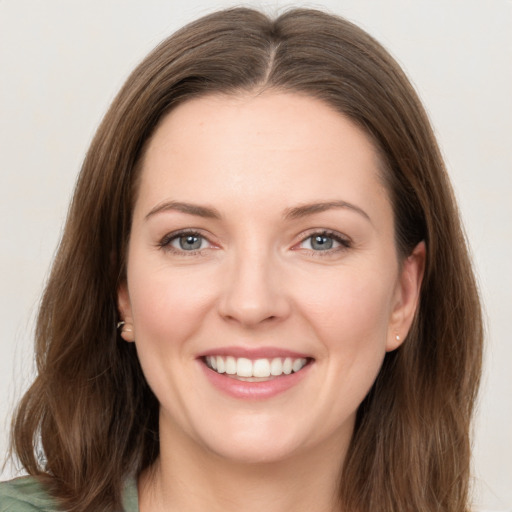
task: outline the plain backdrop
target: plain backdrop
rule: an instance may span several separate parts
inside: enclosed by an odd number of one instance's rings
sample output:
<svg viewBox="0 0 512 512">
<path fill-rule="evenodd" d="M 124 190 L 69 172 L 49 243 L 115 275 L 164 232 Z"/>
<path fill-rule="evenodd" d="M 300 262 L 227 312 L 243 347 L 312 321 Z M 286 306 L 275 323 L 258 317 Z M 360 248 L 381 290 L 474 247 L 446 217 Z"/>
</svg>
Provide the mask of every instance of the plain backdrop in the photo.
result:
<svg viewBox="0 0 512 512">
<path fill-rule="evenodd" d="M 61 232 L 73 184 L 87 148 L 100 119 L 129 72 L 153 46 L 183 24 L 218 8 L 241 4 L 228 1 L 186 0 L 0 0 L 0 451 L 0 458 L 6 453 L 10 415 L 16 401 L 29 384 L 33 371 L 32 343 L 33 323 L 41 291 Z M 358 23 L 383 43 L 404 67 L 426 105 L 437 134 L 459 200 L 478 275 L 487 318 L 487 344 L 485 372 L 474 437 L 475 501 L 478 510 L 512 511 L 512 343 L 509 324 L 512 313 L 512 8 L 511 0 L 416 0 L 328 0 L 313 2 L 297 2 L 293 5 L 324 8 Z M 292 4 L 275 0 L 243 3 L 275 13 Z M 13 465 L 6 465 L 1 476 L 6 479 L 17 473 Z"/>
</svg>

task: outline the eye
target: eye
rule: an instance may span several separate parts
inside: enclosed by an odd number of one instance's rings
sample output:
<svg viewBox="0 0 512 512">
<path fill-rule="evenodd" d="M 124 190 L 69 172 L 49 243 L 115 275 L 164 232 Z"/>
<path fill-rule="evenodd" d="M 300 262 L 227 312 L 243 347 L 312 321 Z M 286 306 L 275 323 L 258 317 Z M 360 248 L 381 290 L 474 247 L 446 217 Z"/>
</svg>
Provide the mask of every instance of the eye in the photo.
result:
<svg viewBox="0 0 512 512">
<path fill-rule="evenodd" d="M 188 251 L 201 250 L 206 244 L 206 240 L 201 236 L 197 234 L 184 234 L 173 239 L 170 243 L 171 246 L 177 249 Z"/>
<path fill-rule="evenodd" d="M 195 253 L 207 248 L 211 245 L 207 239 L 199 233 L 191 231 L 183 231 L 176 233 L 171 233 L 165 236 L 159 243 L 159 247 L 176 253 Z"/>
<path fill-rule="evenodd" d="M 350 246 L 350 241 L 335 233 L 329 232 L 321 232 L 319 233 L 313 233 L 302 241 L 299 245 L 300 248 L 316 252 L 331 252 L 342 249 L 349 248 Z"/>
</svg>

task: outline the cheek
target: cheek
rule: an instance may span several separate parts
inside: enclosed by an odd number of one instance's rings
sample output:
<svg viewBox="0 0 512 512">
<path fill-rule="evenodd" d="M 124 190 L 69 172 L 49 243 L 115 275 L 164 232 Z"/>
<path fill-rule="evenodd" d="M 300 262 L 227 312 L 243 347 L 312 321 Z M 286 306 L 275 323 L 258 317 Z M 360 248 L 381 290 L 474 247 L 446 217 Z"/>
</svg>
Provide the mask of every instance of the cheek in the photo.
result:
<svg viewBox="0 0 512 512">
<path fill-rule="evenodd" d="M 324 279 L 322 283 L 329 283 L 328 286 L 318 286 L 318 281 L 305 282 L 298 296 L 302 297 L 300 303 L 303 314 L 309 318 L 311 322 L 324 332 L 344 334 L 348 336 L 357 334 L 378 335 L 385 335 L 391 312 L 392 300 L 392 280 L 385 276 L 372 276 L 372 272 L 348 272 L 336 272 L 328 279 Z"/>
<path fill-rule="evenodd" d="M 342 390 L 343 397 L 332 407 L 344 417 L 346 410 L 355 411 L 369 391 L 377 376 L 385 356 L 391 301 L 388 283 L 384 284 L 377 279 L 344 279 L 344 286 L 331 291 L 324 299 L 324 307 L 316 310 L 321 322 L 317 323 L 319 331 L 318 338 L 323 341 L 325 350 L 329 355 L 328 379 L 333 389 Z M 321 313 L 327 309 L 329 313 Z"/>
<path fill-rule="evenodd" d="M 356 405 L 361 401 L 376 377 L 385 355 L 392 301 L 392 276 L 383 276 L 369 270 L 364 272 L 338 272 L 325 282 L 330 282 L 329 287 L 321 290 L 313 282 L 309 282 L 307 293 L 304 289 L 301 297 L 308 297 L 301 302 L 302 315 L 307 319 L 309 326 L 314 329 L 314 336 L 322 345 L 323 354 L 329 361 L 329 378 L 333 386 L 342 386 L 346 395 L 352 397 Z"/>
<path fill-rule="evenodd" d="M 183 381 L 192 382 L 194 375 L 192 371 L 194 365 L 182 364 L 195 359 L 194 344 L 190 343 L 203 324 L 211 303 L 211 288 L 202 286 L 186 272 L 171 272 L 167 269 L 155 267 L 149 272 L 147 266 L 137 266 L 133 265 L 128 280 L 134 324 L 135 343 L 140 364 L 148 383 L 160 402 L 184 422 L 183 411 L 187 410 L 186 401 L 187 396 L 181 387 Z"/>
<path fill-rule="evenodd" d="M 178 347 L 182 340 L 191 336 L 198 329 L 211 304 L 213 288 L 204 286 L 204 280 L 187 272 L 171 272 L 167 269 L 158 269 L 153 272 L 137 272 L 135 267 L 129 285 L 134 324 L 135 336 L 138 342 L 161 344 L 163 348 L 171 344 Z"/>
</svg>

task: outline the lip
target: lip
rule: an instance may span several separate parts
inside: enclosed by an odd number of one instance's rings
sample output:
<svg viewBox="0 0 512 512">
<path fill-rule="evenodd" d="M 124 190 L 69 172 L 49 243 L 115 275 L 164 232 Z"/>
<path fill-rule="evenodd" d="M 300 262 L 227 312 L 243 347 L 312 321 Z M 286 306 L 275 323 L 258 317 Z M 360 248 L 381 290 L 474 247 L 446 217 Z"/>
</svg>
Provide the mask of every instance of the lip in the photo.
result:
<svg viewBox="0 0 512 512">
<path fill-rule="evenodd" d="M 240 380 L 224 374 L 220 374 L 209 368 L 201 356 L 197 361 L 209 382 L 217 389 L 223 393 L 237 399 L 252 400 L 259 400 L 270 399 L 287 391 L 299 384 L 307 375 L 313 365 L 314 361 L 310 356 L 307 363 L 300 371 L 286 375 L 282 375 L 265 381 L 257 382 L 252 382 Z M 216 351 L 205 355 L 224 355 L 226 354 Z M 266 356 L 254 356 L 254 352 L 251 359 L 261 358 Z M 274 357 L 283 357 L 283 351 L 279 351 L 279 355 Z M 247 357 L 246 351 L 244 355 L 236 357 Z M 288 356 L 285 357 L 303 357 L 301 356 Z M 228 354 L 234 355 L 233 351 Z M 269 352 L 265 351 L 268 357 Z"/>
<path fill-rule="evenodd" d="M 251 360 L 262 359 L 266 358 L 271 359 L 280 357 L 284 358 L 288 357 L 296 359 L 301 358 L 312 359 L 311 355 L 274 347 L 253 347 L 249 348 L 237 346 L 233 346 L 229 347 L 220 347 L 216 349 L 211 349 L 197 355 L 198 359 L 201 359 L 207 356 L 232 356 L 236 358 L 246 358 Z"/>
</svg>

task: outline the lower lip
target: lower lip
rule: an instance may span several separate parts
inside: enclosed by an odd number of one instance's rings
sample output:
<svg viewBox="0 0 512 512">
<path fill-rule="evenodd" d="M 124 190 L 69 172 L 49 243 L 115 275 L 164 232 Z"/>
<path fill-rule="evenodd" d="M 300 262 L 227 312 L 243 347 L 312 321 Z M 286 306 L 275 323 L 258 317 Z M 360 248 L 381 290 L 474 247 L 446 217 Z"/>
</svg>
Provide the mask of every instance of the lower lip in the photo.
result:
<svg viewBox="0 0 512 512">
<path fill-rule="evenodd" d="M 220 374 L 208 367 L 203 361 L 198 360 L 206 376 L 212 385 L 223 392 L 235 398 L 242 399 L 268 399 L 285 392 L 298 384 L 306 375 L 313 364 L 310 362 L 298 372 L 287 375 L 282 375 L 266 381 L 258 382 L 251 382 L 238 380 L 224 374 Z"/>
</svg>

